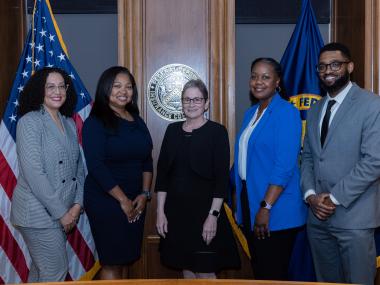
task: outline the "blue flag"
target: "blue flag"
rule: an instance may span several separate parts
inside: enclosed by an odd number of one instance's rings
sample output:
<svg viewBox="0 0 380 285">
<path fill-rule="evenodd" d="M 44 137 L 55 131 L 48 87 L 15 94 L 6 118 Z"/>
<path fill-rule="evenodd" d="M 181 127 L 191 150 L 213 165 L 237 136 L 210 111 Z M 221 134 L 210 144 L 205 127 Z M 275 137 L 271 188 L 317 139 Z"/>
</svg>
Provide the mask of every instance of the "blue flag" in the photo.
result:
<svg viewBox="0 0 380 285">
<path fill-rule="evenodd" d="M 78 97 L 74 118 L 79 136 L 83 123 L 91 109 L 91 97 L 68 58 L 67 50 L 55 20 L 48 0 L 36 0 L 35 3 L 31 25 L 20 60 L 8 101 L 0 126 L 0 201 L 1 205 L 0 210 L 0 258 L 0 283 L 14 283 L 27 282 L 29 268 L 31 261 L 27 248 L 20 234 L 13 227 L 9 220 L 10 211 L 13 192 L 17 181 L 18 169 L 16 149 L 16 127 L 19 118 L 17 112 L 19 96 L 33 72 L 44 67 L 57 67 L 66 71 L 71 78 Z M 83 215 L 73 232 L 68 236 L 67 249 L 69 261 L 69 268 L 67 280 L 83 278 L 92 270 L 97 263 L 97 256 L 87 217 Z"/>
<path fill-rule="evenodd" d="M 319 51 L 324 45 L 311 4 L 309 0 L 303 0 L 302 11 L 290 40 L 281 60 L 281 65 L 283 69 L 283 77 L 286 93 L 290 101 L 300 110 L 302 120 L 306 120 L 306 113 L 310 106 L 320 99 L 323 92 L 320 88 L 319 83 L 318 75 L 316 71 L 316 65 L 318 62 Z"/>
<path fill-rule="evenodd" d="M 282 58 L 281 63 L 283 70 L 283 81 L 289 101 L 300 110 L 301 116 L 303 123 L 303 138 L 305 131 L 307 110 L 322 97 L 323 92 L 320 88 L 318 75 L 316 71 L 316 65 L 318 62 L 319 51 L 324 45 L 310 1 L 311 0 L 303 0 L 302 11 L 290 40 Z M 315 281 L 315 274 L 310 250 L 305 229 L 298 234 L 295 244 L 289 270 L 290 279 L 300 281 Z"/>
</svg>

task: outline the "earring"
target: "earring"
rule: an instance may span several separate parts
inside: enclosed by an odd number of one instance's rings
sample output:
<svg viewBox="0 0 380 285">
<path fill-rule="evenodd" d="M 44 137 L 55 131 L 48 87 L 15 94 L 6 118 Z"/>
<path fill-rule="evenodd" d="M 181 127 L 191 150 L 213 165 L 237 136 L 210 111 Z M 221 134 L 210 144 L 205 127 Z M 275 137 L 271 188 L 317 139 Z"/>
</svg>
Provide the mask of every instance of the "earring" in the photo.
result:
<svg viewBox="0 0 380 285">
<path fill-rule="evenodd" d="M 281 88 L 282 87 L 278 86 L 274 89 L 279 93 L 281 92 Z"/>
</svg>

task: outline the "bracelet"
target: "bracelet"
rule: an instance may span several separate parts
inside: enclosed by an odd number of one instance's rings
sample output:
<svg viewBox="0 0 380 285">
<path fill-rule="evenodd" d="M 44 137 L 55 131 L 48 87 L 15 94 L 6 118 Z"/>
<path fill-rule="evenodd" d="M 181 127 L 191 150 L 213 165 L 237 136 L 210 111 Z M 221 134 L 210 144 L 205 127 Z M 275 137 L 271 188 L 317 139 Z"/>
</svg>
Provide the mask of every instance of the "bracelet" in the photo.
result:
<svg viewBox="0 0 380 285">
<path fill-rule="evenodd" d="M 151 194 L 152 193 L 148 190 L 143 190 L 141 194 L 145 195 L 148 201 L 150 201 L 152 197 Z"/>
</svg>

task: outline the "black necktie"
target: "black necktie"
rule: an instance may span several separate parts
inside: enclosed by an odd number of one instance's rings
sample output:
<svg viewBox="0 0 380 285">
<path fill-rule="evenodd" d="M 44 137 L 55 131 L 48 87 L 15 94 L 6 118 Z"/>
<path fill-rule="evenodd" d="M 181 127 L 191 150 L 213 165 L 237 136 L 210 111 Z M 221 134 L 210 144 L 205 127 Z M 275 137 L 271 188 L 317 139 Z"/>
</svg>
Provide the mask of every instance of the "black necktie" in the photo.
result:
<svg viewBox="0 0 380 285">
<path fill-rule="evenodd" d="M 321 146 L 323 147 L 328 131 L 330 118 L 331 114 L 331 110 L 332 106 L 337 102 L 334 100 L 330 100 L 328 103 L 324 117 L 322 122 L 321 135 L 320 140 L 321 138 Z"/>
</svg>

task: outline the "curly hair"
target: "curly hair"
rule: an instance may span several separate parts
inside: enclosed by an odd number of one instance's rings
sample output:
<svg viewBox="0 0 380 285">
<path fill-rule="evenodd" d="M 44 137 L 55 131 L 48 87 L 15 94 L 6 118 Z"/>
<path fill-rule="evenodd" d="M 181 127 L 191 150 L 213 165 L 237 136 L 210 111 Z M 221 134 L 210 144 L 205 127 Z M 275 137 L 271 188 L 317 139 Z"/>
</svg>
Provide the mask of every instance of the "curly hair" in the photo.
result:
<svg viewBox="0 0 380 285">
<path fill-rule="evenodd" d="M 66 94 L 66 99 L 63 105 L 60 107 L 59 112 L 63 115 L 67 117 L 72 117 L 74 112 L 75 107 L 77 102 L 77 95 L 73 86 L 70 76 L 63 70 L 58 68 L 54 68 L 44 67 L 34 73 L 28 81 L 20 95 L 19 99 L 18 116 L 21 117 L 28 112 L 40 110 L 43 104 L 45 96 L 45 88 L 47 77 L 52 73 L 59 73 L 63 78 L 65 83 L 68 87 Z"/>
<path fill-rule="evenodd" d="M 138 92 L 135 80 L 133 76 L 130 71 L 126 68 L 121 66 L 113 66 L 104 71 L 98 80 L 95 97 L 95 101 L 92 108 L 90 115 L 96 117 L 101 120 L 106 127 L 115 130 L 118 128 L 118 117 L 109 105 L 109 98 L 111 94 L 114 82 L 117 75 L 121 73 L 126 74 L 129 78 L 132 85 L 133 90 L 132 101 L 125 106 L 125 110 L 126 110 L 133 115 L 139 115 L 139 110 L 137 104 L 138 96 Z"/>
</svg>

